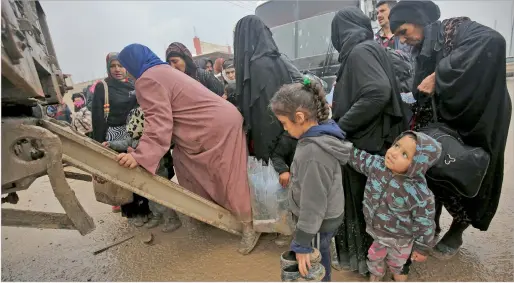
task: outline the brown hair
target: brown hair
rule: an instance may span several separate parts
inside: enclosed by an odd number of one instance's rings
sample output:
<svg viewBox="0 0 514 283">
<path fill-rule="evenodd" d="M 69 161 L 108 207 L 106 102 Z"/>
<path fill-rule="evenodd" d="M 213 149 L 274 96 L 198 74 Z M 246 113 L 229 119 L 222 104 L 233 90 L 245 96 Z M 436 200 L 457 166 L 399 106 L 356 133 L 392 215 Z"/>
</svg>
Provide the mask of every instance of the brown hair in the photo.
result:
<svg viewBox="0 0 514 283">
<path fill-rule="evenodd" d="M 295 83 L 282 86 L 275 94 L 271 100 L 270 107 L 274 114 L 288 117 L 291 121 L 295 122 L 295 112 L 302 112 L 306 114 L 308 120 L 314 119 L 318 122 L 323 122 L 329 119 L 330 109 L 325 97 L 325 93 L 320 83 L 314 80 L 305 79 L 303 83 Z"/>
</svg>

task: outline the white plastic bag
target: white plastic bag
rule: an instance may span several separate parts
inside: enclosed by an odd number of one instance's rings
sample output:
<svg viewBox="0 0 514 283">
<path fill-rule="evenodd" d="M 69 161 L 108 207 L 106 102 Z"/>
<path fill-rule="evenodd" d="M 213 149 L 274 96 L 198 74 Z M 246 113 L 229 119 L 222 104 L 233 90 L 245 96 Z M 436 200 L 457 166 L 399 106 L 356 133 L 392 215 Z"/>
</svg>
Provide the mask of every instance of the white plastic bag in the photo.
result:
<svg viewBox="0 0 514 283">
<path fill-rule="evenodd" d="M 257 232 L 272 233 L 278 233 L 286 235 L 291 235 L 294 229 L 294 226 L 291 214 L 288 208 L 288 191 L 280 186 L 278 173 L 274 170 L 271 159 L 267 166 L 254 157 L 249 157 L 247 169 L 250 186 L 253 218 L 253 227 Z"/>
</svg>

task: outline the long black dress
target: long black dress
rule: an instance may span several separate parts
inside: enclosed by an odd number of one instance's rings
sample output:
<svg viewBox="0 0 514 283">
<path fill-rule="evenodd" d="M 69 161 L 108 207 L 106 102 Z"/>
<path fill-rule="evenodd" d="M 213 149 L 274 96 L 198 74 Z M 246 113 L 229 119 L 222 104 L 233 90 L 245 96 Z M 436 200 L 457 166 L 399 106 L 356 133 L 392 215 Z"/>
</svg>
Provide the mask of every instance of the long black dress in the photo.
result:
<svg viewBox="0 0 514 283">
<path fill-rule="evenodd" d="M 284 130 L 281 124 L 269 108 L 270 100 L 282 85 L 293 82 L 293 77 L 301 76 L 297 70 L 288 68 L 282 59 L 281 55 L 273 39 L 271 31 L 258 17 L 252 15 L 242 18 L 236 25 L 234 41 L 236 80 L 236 92 L 239 96 L 238 103 L 244 119 L 244 124 L 250 144 L 250 154 L 261 160 L 268 161 Z"/>
<path fill-rule="evenodd" d="M 465 18 L 452 18 L 442 22 L 437 22 L 425 28 L 425 40 L 419 52 L 414 87 L 415 89 L 425 77 L 436 71 L 436 88 L 435 93 L 439 120 L 458 130 L 464 142 L 469 145 L 481 147 L 489 153 L 491 157 L 489 166 L 478 195 L 474 198 L 465 198 L 429 184 L 437 199 L 442 202 L 455 221 L 472 225 L 479 230 L 486 231 L 496 212 L 502 189 L 505 147 L 511 118 L 512 106 L 506 83 L 506 41 L 497 31 Z M 417 110 L 415 128 L 424 127 L 432 118 L 432 110 L 426 98 L 419 92 L 416 96 L 420 106 Z"/>
<path fill-rule="evenodd" d="M 386 150 L 400 133 L 407 129 L 407 123 L 402 106 L 399 88 L 395 77 L 392 63 L 384 48 L 374 41 L 370 21 L 359 8 L 347 8 L 337 13 L 332 23 L 332 43 L 340 51 L 339 60 L 341 64 L 334 92 L 333 105 L 333 118 L 346 133 L 348 138 L 356 147 L 374 154 L 384 154 Z M 368 272 L 366 261 L 368 250 L 373 240 L 365 231 L 366 225 L 362 209 L 363 205 L 364 190 L 367 178 L 346 165 L 343 169 L 343 186 L 345 190 L 345 218 L 336 235 L 336 247 L 340 264 L 345 268 L 364 274 Z"/>
</svg>

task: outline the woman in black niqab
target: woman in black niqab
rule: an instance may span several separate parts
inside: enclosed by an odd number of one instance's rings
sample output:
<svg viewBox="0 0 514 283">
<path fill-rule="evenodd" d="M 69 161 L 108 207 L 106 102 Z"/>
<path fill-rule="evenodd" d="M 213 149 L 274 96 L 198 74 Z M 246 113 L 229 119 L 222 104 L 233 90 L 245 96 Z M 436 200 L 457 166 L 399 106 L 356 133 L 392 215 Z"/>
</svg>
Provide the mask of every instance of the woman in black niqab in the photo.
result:
<svg viewBox="0 0 514 283">
<path fill-rule="evenodd" d="M 462 234 L 469 225 L 486 232 L 497 210 L 503 182 L 504 155 L 511 116 L 512 103 L 506 85 L 506 41 L 497 31 L 473 21 L 466 17 L 452 18 L 440 22 L 438 6 L 430 1 L 402 1 L 390 11 L 391 30 L 403 40 L 416 46 L 417 58 L 413 93 L 418 101 L 412 126 L 416 129 L 424 127 L 432 120 L 433 112 L 430 96 L 434 94 L 439 121 L 444 123 L 458 131 L 463 141 L 470 146 L 481 147 L 490 154 L 490 164 L 477 196 L 473 198 L 466 198 L 438 187 L 429 182 L 429 186 L 436 196 L 436 201 L 442 202 L 453 219 L 451 227 L 434 249 L 434 256 L 445 259 L 455 255 L 462 244 Z"/>
<path fill-rule="evenodd" d="M 238 103 L 244 118 L 244 123 L 249 142 L 250 154 L 261 160 L 268 161 L 273 150 L 283 132 L 282 126 L 268 107 L 271 99 L 276 91 L 284 84 L 292 83 L 292 78 L 301 74 L 292 74 L 283 61 L 280 53 L 273 39 L 270 29 L 257 16 L 251 15 L 245 17 L 238 21 L 234 34 L 234 62 L 236 71 L 236 92 L 239 96 Z"/>
<path fill-rule="evenodd" d="M 341 64 L 337 77 L 333 100 L 333 118 L 346 133 L 348 138 L 356 147 L 375 154 L 383 154 L 397 136 L 407 129 L 407 121 L 403 111 L 399 87 L 396 80 L 392 63 L 390 58 L 383 47 L 374 41 L 371 25 L 371 21 L 358 7 L 351 7 L 339 11 L 335 16 L 332 22 L 332 42 L 334 46 L 340 52 L 338 60 Z M 366 262 L 368 250 L 373 240 L 366 232 L 362 203 L 364 195 L 364 190 L 367 178 L 346 165 L 343 171 L 343 185 L 345 189 L 345 218 L 336 235 L 336 246 L 339 262 L 344 268 L 364 274 L 368 273 Z"/>
</svg>

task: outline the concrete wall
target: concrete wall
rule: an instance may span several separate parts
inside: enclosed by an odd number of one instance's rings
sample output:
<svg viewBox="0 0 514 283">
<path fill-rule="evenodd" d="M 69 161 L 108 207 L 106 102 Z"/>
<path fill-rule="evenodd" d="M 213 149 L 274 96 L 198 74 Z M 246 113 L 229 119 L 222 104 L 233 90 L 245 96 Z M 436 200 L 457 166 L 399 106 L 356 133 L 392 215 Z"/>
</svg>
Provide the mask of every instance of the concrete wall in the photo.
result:
<svg viewBox="0 0 514 283">
<path fill-rule="evenodd" d="M 72 101 L 71 98 L 74 93 L 77 93 L 82 92 L 83 89 L 89 85 L 95 82 L 95 81 L 105 79 L 103 78 L 93 80 L 79 83 L 73 85 L 73 89 L 66 92 L 63 98 L 65 103 L 66 103 L 72 112 L 73 114 L 74 110 L 74 106 Z"/>
</svg>

